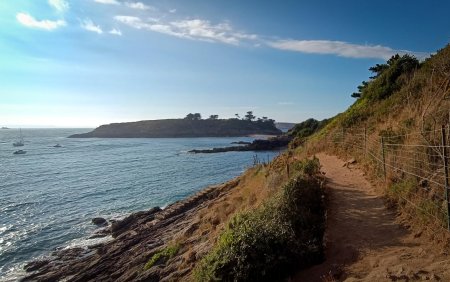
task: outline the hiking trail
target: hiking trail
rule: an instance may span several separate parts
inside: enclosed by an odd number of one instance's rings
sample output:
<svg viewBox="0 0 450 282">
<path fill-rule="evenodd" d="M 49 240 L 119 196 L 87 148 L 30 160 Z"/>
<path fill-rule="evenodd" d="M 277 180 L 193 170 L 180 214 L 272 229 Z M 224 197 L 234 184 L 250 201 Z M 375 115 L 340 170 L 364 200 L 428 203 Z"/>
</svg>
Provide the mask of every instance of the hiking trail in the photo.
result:
<svg viewBox="0 0 450 282">
<path fill-rule="evenodd" d="M 396 214 L 396 210 L 386 208 L 383 198 L 377 194 L 373 186 L 366 180 L 365 175 L 361 170 L 333 156 L 321 153 L 316 155 L 320 160 L 322 171 L 327 179 L 328 199 L 327 229 L 325 238 L 326 244 L 326 259 L 322 264 L 314 266 L 297 274 L 292 281 L 423 281 L 450 281 L 450 256 L 419 232 L 415 234 L 399 223 Z"/>
</svg>

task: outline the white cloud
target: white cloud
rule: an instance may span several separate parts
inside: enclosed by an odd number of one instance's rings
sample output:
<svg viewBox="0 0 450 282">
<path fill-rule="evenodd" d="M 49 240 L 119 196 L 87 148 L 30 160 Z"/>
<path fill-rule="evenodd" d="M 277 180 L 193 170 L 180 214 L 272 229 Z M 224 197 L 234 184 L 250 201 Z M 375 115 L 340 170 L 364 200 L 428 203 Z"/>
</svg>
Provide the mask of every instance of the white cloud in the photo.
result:
<svg viewBox="0 0 450 282">
<path fill-rule="evenodd" d="M 34 17 L 27 13 L 19 13 L 15 16 L 18 21 L 18 22 L 27 27 L 42 29 L 47 30 L 54 30 L 60 27 L 66 26 L 66 22 L 63 20 L 58 20 L 54 21 L 48 20 L 36 20 Z"/>
<path fill-rule="evenodd" d="M 214 24 L 207 20 L 197 19 L 190 19 L 167 21 L 164 16 L 160 19 L 148 18 L 144 19 L 136 16 L 132 16 L 116 15 L 115 20 L 136 29 L 143 29 L 161 33 L 181 38 L 211 42 L 216 42 L 234 45 L 238 45 L 242 43 L 248 43 L 255 47 L 266 46 L 280 50 L 293 51 L 311 54 L 325 54 L 351 58 L 367 58 L 388 60 L 393 54 L 411 54 L 415 56 L 419 59 L 424 59 L 429 53 L 414 52 L 406 50 L 398 50 L 388 47 L 380 45 L 366 45 L 350 43 L 342 41 L 322 40 L 279 40 L 265 41 L 259 35 L 237 31 L 227 22 Z M 112 1 L 110 0 L 95 0 L 98 1 Z"/>
<path fill-rule="evenodd" d="M 110 34 L 121 36 L 122 36 L 122 32 L 119 30 L 114 28 L 110 30 L 109 33 Z"/>
<path fill-rule="evenodd" d="M 171 9 L 170 8 L 169 13 L 176 13 L 177 11 L 177 9 Z"/>
<path fill-rule="evenodd" d="M 373 58 L 386 60 L 396 53 L 403 54 L 409 53 L 414 55 L 419 58 L 422 58 L 428 54 L 423 53 L 413 52 L 405 50 L 395 50 L 389 47 L 378 45 L 361 45 L 349 43 L 341 41 L 317 40 L 278 40 L 280 41 L 268 42 L 268 45 L 276 49 L 293 51 L 312 54 L 328 54 L 351 58 Z"/>
<path fill-rule="evenodd" d="M 137 29 L 147 28 L 150 29 L 148 26 L 149 24 L 142 21 L 139 17 L 131 16 L 126 16 L 118 15 L 120 16 L 115 16 L 114 19 L 122 23 Z"/>
<path fill-rule="evenodd" d="M 120 2 L 116 0 L 94 0 L 94 2 L 102 4 L 115 5 L 120 5 Z"/>
<path fill-rule="evenodd" d="M 212 42 L 219 42 L 234 45 L 238 45 L 243 40 L 257 40 L 259 36 L 252 34 L 248 34 L 234 31 L 229 23 L 211 24 L 209 21 L 198 19 L 181 20 L 168 22 L 162 22 L 156 19 L 149 19 L 145 21 L 138 17 L 132 16 L 120 16 L 115 16 L 116 20 L 136 29 L 143 29 L 166 34 L 182 38 Z"/>
<path fill-rule="evenodd" d="M 70 7 L 67 1 L 63 0 L 48 0 L 48 4 L 58 11 L 58 12 L 62 13 L 66 12 L 69 8 Z"/>
<path fill-rule="evenodd" d="M 154 10 L 154 8 L 150 6 L 143 4 L 145 3 L 139 2 L 126 2 L 125 5 L 130 8 L 141 10 Z"/>
<path fill-rule="evenodd" d="M 104 33 L 100 26 L 94 24 L 91 19 L 86 19 L 81 23 L 81 27 L 86 30 L 100 34 Z"/>
</svg>

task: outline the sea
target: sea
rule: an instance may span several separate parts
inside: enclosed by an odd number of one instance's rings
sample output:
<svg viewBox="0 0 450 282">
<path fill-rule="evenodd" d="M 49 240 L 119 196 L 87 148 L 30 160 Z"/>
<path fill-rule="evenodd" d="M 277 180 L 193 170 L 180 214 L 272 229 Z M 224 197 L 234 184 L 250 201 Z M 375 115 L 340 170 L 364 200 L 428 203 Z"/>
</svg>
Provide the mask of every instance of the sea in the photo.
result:
<svg viewBox="0 0 450 282">
<path fill-rule="evenodd" d="M 103 217 L 107 219 L 120 219 L 132 212 L 149 209 L 156 206 L 164 207 L 174 202 L 185 198 L 208 186 L 225 182 L 237 176 L 253 165 L 255 157 L 260 161 L 269 161 L 281 152 L 276 151 L 266 152 L 231 152 L 212 154 L 191 154 L 188 150 L 230 146 L 233 141 L 253 141 L 251 137 L 226 138 L 111 138 L 74 139 L 66 137 L 72 134 L 88 132 L 92 129 L 22 129 L 25 146 L 16 148 L 12 145 L 19 137 L 19 129 L 0 129 L 0 281 L 13 281 L 24 275 L 23 266 L 29 261 L 49 254 L 56 249 L 99 243 L 87 238 L 98 228 L 91 223 L 93 217 Z M 25 150 L 27 154 L 12 154 L 19 149 Z M 62 147 L 53 147 L 58 143 Z"/>
</svg>

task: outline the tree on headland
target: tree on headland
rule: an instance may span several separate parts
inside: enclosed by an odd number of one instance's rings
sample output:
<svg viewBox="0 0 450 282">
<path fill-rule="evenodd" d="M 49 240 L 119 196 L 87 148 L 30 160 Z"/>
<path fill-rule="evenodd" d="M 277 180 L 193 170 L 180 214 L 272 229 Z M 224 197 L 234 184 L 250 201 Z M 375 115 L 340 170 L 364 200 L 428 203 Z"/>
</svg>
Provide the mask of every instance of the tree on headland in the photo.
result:
<svg viewBox="0 0 450 282">
<path fill-rule="evenodd" d="M 190 113 L 189 114 L 188 113 L 184 119 L 189 120 L 193 120 L 194 118 L 194 114 Z"/>
<path fill-rule="evenodd" d="M 257 117 L 253 115 L 253 111 L 248 111 L 246 115 L 245 116 L 245 120 L 252 121 Z"/>
<path fill-rule="evenodd" d="M 420 64 L 418 60 L 414 56 L 407 54 L 401 56 L 397 54 L 389 59 L 385 64 L 377 64 L 369 69 L 374 75 L 370 77 L 370 82 L 363 81 L 361 85 L 358 88 L 358 92 L 351 94 L 351 97 L 358 98 L 367 98 L 372 101 L 385 99 L 400 88 L 403 80 L 417 68 Z"/>
<path fill-rule="evenodd" d="M 275 122 L 276 121 L 265 116 L 258 118 L 254 115 L 253 116 L 253 111 L 248 111 L 246 115 L 244 115 L 243 119 L 237 112 L 235 115 L 236 118 L 231 118 L 228 120 L 240 120 L 250 122 L 255 122 L 259 124 L 266 123 L 270 124 L 274 124 Z M 195 121 L 202 120 L 202 117 L 200 113 L 190 113 L 186 115 L 184 119 L 186 120 L 190 120 Z M 219 115 L 215 114 L 214 115 L 210 115 L 207 119 L 208 120 L 217 120 L 219 119 Z"/>
<path fill-rule="evenodd" d="M 361 85 L 358 86 L 357 89 L 358 87 L 358 92 L 356 92 L 352 93 L 351 97 L 356 98 L 360 98 L 364 90 L 368 85 L 369 83 L 365 81 L 362 81 Z"/>
<path fill-rule="evenodd" d="M 189 120 L 201 120 L 201 114 L 199 113 L 193 113 L 195 114 L 190 113 L 189 114 L 188 113 L 184 119 Z"/>
</svg>

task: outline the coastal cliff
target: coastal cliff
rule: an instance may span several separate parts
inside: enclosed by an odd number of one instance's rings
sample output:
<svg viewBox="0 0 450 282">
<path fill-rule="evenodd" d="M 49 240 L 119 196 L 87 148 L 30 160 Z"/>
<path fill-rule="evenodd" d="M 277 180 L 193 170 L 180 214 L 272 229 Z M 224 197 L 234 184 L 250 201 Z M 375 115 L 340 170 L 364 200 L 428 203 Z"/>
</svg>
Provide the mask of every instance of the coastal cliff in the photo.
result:
<svg viewBox="0 0 450 282">
<path fill-rule="evenodd" d="M 273 122 L 267 121 L 255 121 L 236 119 L 207 119 L 203 120 L 175 119 L 165 119 L 163 120 L 149 120 L 133 122 L 115 123 L 101 126 L 88 133 L 71 135 L 69 138 L 159 138 L 177 138 L 200 137 L 236 137 L 256 134 L 265 135 L 278 135 L 282 133 Z"/>
<path fill-rule="evenodd" d="M 245 254 L 228 257 L 232 264 L 234 259 L 245 259 L 261 277 L 283 278 L 293 273 L 298 266 L 304 267 L 320 261 L 322 253 L 322 241 L 324 221 L 323 191 L 321 181 L 305 174 L 311 173 L 316 174 L 319 166 L 316 161 L 294 161 L 291 172 L 291 178 L 285 168 L 286 156 L 281 155 L 268 164 L 256 165 L 240 176 L 228 182 L 209 187 L 184 200 L 175 203 L 163 209 L 156 207 L 146 211 L 136 212 L 119 221 L 110 220 L 111 225 L 99 230 L 91 237 L 96 238 L 108 235 L 113 237 L 108 241 L 91 246 L 57 250 L 47 257 L 28 263 L 25 267 L 27 274 L 21 281 L 184 281 L 189 280 L 212 281 L 204 276 L 211 271 L 204 269 L 205 265 L 215 265 L 215 252 L 222 251 L 215 247 L 218 239 L 225 232 L 231 232 L 230 242 L 249 244 L 245 240 L 241 242 L 234 237 L 241 233 L 238 214 L 246 215 L 258 228 L 246 231 L 260 247 L 254 250 L 249 249 L 253 256 Z M 268 264 L 274 267 L 263 266 L 267 271 L 267 276 L 262 272 L 258 263 L 247 259 L 252 257 L 259 258 L 266 252 L 272 252 L 276 250 L 280 255 L 298 262 L 294 264 L 288 264 L 277 256 Z M 285 235 L 277 245 L 268 246 L 264 243 L 267 236 L 278 236 L 281 227 L 285 228 L 280 232 Z M 228 224 L 233 218 L 237 220 L 233 230 Z M 308 220 L 303 220 L 306 211 L 302 207 L 315 212 L 308 212 Z M 218 271 L 215 275 L 228 281 L 222 272 Z M 264 204 L 271 198 L 278 199 L 269 205 Z"/>
</svg>

